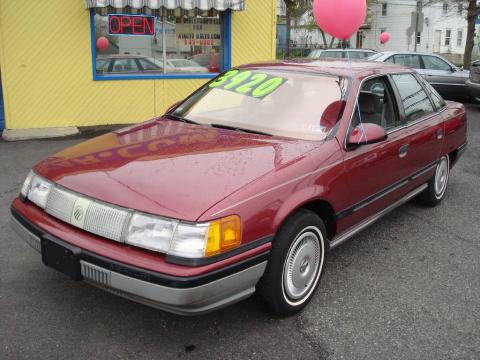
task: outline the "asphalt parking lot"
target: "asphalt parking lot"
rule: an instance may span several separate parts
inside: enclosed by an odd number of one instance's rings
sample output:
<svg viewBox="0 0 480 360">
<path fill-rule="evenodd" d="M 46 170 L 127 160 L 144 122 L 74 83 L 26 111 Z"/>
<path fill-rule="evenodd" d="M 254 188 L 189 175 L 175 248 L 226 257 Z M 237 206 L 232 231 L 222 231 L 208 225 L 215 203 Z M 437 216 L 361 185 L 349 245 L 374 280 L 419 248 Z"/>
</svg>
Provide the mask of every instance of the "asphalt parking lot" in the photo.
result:
<svg viewBox="0 0 480 360">
<path fill-rule="evenodd" d="M 480 359 L 480 105 L 468 104 L 469 126 L 469 148 L 453 170 L 444 203 L 435 208 L 423 208 L 413 203 L 402 206 L 330 254 L 321 287 L 308 307 L 298 316 L 280 319 L 265 313 L 254 298 L 208 315 L 190 318 L 176 316 L 125 300 L 92 287 L 82 282 L 73 282 L 61 274 L 42 265 L 39 255 L 19 239 L 9 227 L 9 207 L 30 167 L 45 156 L 82 140 L 78 138 L 10 143 L 0 142 L 0 359 L 9 359 L 240 359 Z"/>
</svg>

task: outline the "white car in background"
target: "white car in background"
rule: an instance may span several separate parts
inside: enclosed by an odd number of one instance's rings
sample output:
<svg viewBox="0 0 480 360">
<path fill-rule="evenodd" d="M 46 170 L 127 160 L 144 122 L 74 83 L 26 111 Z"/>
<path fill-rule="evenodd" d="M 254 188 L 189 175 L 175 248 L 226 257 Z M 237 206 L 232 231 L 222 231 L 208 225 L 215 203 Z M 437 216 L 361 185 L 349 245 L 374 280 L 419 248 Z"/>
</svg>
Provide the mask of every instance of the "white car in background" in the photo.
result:
<svg viewBox="0 0 480 360">
<path fill-rule="evenodd" d="M 184 59 L 167 59 L 165 68 L 167 73 L 209 73 L 208 68 L 202 66 L 192 60 Z M 160 67 L 164 68 L 164 63 L 162 59 L 152 59 L 153 62 Z"/>
</svg>

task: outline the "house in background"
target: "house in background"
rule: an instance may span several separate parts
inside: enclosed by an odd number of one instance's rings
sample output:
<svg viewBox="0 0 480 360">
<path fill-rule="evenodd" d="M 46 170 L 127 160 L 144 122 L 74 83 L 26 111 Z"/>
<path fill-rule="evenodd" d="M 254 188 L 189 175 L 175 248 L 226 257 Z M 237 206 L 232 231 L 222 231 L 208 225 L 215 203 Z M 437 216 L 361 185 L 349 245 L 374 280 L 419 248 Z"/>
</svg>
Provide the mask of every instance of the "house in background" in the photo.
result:
<svg viewBox="0 0 480 360">
<path fill-rule="evenodd" d="M 415 51 L 415 42 L 417 42 L 416 52 L 438 53 L 457 64 L 462 64 L 467 32 L 467 2 L 450 0 L 446 1 L 385 0 L 373 0 L 369 2 L 367 17 L 364 23 L 359 30 L 350 40 L 350 47 L 359 48 L 367 48 L 379 51 Z M 311 26 L 313 19 L 310 12 L 306 12 L 296 19 L 292 19 L 291 42 L 293 48 L 323 48 L 325 44 L 320 30 L 315 26 Z M 279 35 L 285 33 L 285 6 L 283 0 L 277 0 L 277 28 L 282 27 L 283 33 L 277 29 L 277 50 L 285 43 L 285 35 Z M 424 16 L 419 18 L 423 27 L 422 31 L 415 34 L 415 28 L 411 26 L 411 13 L 420 8 Z M 389 42 L 383 46 L 379 41 L 379 36 L 382 31 L 388 31 L 391 37 Z M 474 45 L 473 58 L 480 58 L 479 47 Z M 330 45 L 330 36 L 326 34 L 326 43 Z M 339 46 L 339 42 L 334 40 L 333 47 Z M 479 43 L 476 38 L 475 44 Z"/>
<path fill-rule="evenodd" d="M 415 51 L 415 40 L 417 43 L 416 52 L 438 53 L 456 63 L 462 63 L 466 39 L 467 29 L 467 3 L 462 1 L 438 1 L 432 2 L 408 0 L 386 0 L 371 4 L 372 22 L 371 29 L 361 32 L 363 46 L 379 51 L 393 50 L 398 51 Z M 423 22 L 423 31 L 415 33 L 415 28 L 412 24 L 411 14 L 419 8 L 424 17 L 419 17 L 420 22 Z M 390 41 L 384 45 L 380 45 L 379 36 L 382 31 L 387 31 L 390 35 Z"/>
</svg>

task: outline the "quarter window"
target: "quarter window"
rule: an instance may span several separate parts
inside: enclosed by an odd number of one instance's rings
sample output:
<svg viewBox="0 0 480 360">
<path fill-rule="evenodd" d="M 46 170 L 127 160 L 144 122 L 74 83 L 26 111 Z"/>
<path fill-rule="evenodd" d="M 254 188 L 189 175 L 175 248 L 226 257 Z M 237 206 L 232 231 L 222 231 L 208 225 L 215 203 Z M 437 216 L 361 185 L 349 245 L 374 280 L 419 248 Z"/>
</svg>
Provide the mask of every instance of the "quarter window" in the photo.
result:
<svg viewBox="0 0 480 360">
<path fill-rule="evenodd" d="M 407 123 L 415 121 L 434 112 L 433 106 L 427 94 L 417 79 L 411 74 L 395 74 L 391 76 L 399 92 L 404 110 Z"/>
</svg>

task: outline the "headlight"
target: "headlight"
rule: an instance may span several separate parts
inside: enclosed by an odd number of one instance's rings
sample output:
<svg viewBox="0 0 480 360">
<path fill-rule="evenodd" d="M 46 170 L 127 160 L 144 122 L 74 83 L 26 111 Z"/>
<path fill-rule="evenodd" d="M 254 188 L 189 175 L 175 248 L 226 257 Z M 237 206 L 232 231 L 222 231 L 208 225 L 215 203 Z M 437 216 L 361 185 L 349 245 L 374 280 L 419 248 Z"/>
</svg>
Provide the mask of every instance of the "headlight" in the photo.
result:
<svg viewBox="0 0 480 360">
<path fill-rule="evenodd" d="M 173 236 L 175 230 L 176 224 L 174 221 L 137 213 L 132 216 L 125 240 L 126 243 L 136 246 L 165 253 L 169 250 L 170 242 Z"/>
<path fill-rule="evenodd" d="M 45 209 L 49 193 L 52 187 L 52 183 L 42 178 L 37 175 L 34 175 L 31 181 L 30 187 L 29 188 L 27 197 L 31 201 L 38 206 L 43 209 Z"/>
<path fill-rule="evenodd" d="M 25 199 L 28 195 L 28 191 L 29 192 L 32 179 L 35 175 L 35 173 L 31 170 L 30 170 L 22 186 L 21 190 L 21 194 Z"/>
<path fill-rule="evenodd" d="M 180 257 L 189 258 L 201 258 L 219 254 L 234 248 L 241 244 L 241 231 L 240 218 L 237 216 L 231 216 L 218 220 L 207 223 L 197 224 L 190 224 L 143 214 L 133 214 L 125 239 L 125 242 L 132 245 Z"/>
</svg>

